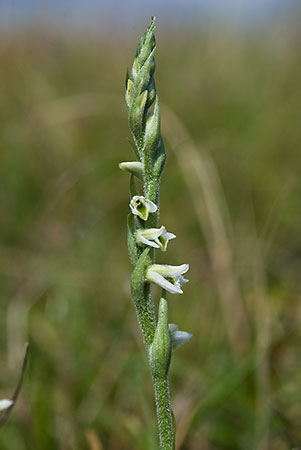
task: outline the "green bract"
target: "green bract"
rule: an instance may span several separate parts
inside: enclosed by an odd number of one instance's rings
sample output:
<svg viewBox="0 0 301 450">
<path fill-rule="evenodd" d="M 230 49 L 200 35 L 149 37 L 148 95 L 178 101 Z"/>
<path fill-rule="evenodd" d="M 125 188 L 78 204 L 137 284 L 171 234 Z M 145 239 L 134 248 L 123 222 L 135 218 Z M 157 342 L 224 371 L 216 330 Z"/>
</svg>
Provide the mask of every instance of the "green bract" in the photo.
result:
<svg viewBox="0 0 301 450">
<path fill-rule="evenodd" d="M 158 321 L 153 342 L 150 349 L 149 354 L 152 373 L 155 378 L 163 379 L 167 377 L 168 372 L 170 363 L 171 355 L 171 350 L 172 346 L 171 335 L 169 328 L 168 321 L 168 305 L 166 299 L 162 298 L 161 297 L 159 305 L 158 317 Z"/>
</svg>

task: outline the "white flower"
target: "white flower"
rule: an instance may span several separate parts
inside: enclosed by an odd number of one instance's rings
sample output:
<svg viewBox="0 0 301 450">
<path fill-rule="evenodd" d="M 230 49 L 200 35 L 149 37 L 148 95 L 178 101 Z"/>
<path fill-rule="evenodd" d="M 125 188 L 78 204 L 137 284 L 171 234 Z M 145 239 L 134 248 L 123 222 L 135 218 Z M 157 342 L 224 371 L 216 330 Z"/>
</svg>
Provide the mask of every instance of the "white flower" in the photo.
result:
<svg viewBox="0 0 301 450">
<path fill-rule="evenodd" d="M 122 170 L 126 171 L 134 175 L 140 179 L 143 180 L 144 166 L 142 162 L 134 161 L 132 162 L 122 162 L 119 164 L 119 168 Z"/>
<path fill-rule="evenodd" d="M 13 401 L 7 399 L 3 399 L 1 400 L 0 401 L 0 411 L 2 411 L 9 408 L 11 405 L 12 407 Z"/>
<path fill-rule="evenodd" d="M 163 225 L 161 228 L 139 229 L 136 233 L 136 242 L 140 245 L 145 245 L 150 246 L 155 248 L 159 248 L 163 251 L 166 251 L 169 240 L 170 240 L 176 237 L 173 233 L 168 233 Z"/>
<path fill-rule="evenodd" d="M 172 233 L 167 232 L 164 226 L 161 227 L 162 232 L 159 237 L 160 246 L 161 250 L 165 252 L 166 251 L 169 240 L 176 238 L 176 235 Z"/>
<path fill-rule="evenodd" d="M 178 293 L 182 294 L 183 292 L 181 288 L 182 284 L 189 282 L 182 275 L 187 272 L 189 268 L 189 264 L 184 264 L 179 266 L 163 265 L 157 264 L 153 264 L 148 267 L 146 271 L 146 280 L 149 282 L 153 282 L 171 293 Z"/>
<path fill-rule="evenodd" d="M 178 330 L 178 326 L 175 324 L 169 324 L 169 330 L 171 334 L 171 343 L 174 351 L 178 348 L 178 347 L 187 342 L 191 339 L 192 335 L 193 334 L 184 331 L 180 331 Z"/>
<path fill-rule="evenodd" d="M 148 219 L 149 213 L 153 213 L 157 211 L 157 206 L 151 201 L 143 196 L 141 196 L 135 195 L 131 200 L 130 205 L 129 205 L 133 214 L 138 216 L 145 221 Z"/>
</svg>

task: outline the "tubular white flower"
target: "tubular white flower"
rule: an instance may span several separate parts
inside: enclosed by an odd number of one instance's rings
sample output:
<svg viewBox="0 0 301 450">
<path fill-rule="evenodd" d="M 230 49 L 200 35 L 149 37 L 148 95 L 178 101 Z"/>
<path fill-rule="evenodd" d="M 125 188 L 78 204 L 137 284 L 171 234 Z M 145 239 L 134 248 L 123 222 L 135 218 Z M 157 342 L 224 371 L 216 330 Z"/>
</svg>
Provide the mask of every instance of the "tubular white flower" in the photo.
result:
<svg viewBox="0 0 301 450">
<path fill-rule="evenodd" d="M 189 265 L 185 264 L 177 266 L 154 264 L 149 266 L 146 270 L 146 279 L 148 282 L 152 282 L 158 285 L 164 289 L 171 293 L 178 294 L 182 294 L 183 292 L 181 288 L 184 283 L 189 282 L 182 275 L 189 270 Z"/>
<path fill-rule="evenodd" d="M 130 204 L 129 205 L 133 214 L 136 215 L 145 221 L 148 219 L 149 213 L 153 213 L 157 211 L 157 208 L 156 204 L 142 196 L 135 195 L 131 200 Z"/>
<path fill-rule="evenodd" d="M 141 229 L 137 230 L 136 235 L 136 241 L 138 245 L 146 245 L 155 248 L 160 248 L 160 246 L 159 237 L 161 233 L 161 229 L 155 228 L 152 228 L 148 229 Z"/>
<path fill-rule="evenodd" d="M 0 411 L 2 411 L 6 409 L 7 409 L 13 405 L 13 401 L 11 400 L 6 399 L 2 399 L 1 401 L 0 399 Z"/>
<path fill-rule="evenodd" d="M 142 162 L 134 161 L 130 162 L 123 162 L 119 163 L 119 168 L 124 171 L 126 171 L 134 175 L 138 178 L 142 180 L 143 180 L 143 178 L 144 166 Z"/>
<path fill-rule="evenodd" d="M 174 351 L 178 348 L 178 347 L 187 342 L 191 339 L 192 335 L 192 334 L 187 332 L 178 330 L 178 326 L 175 324 L 169 324 L 169 329 L 171 336 L 171 343 Z"/>
<path fill-rule="evenodd" d="M 136 233 L 136 242 L 140 245 L 147 245 L 155 248 L 159 248 L 163 251 L 166 251 L 169 240 L 177 237 L 172 233 L 167 232 L 164 226 L 161 226 L 161 228 L 139 229 Z"/>
</svg>

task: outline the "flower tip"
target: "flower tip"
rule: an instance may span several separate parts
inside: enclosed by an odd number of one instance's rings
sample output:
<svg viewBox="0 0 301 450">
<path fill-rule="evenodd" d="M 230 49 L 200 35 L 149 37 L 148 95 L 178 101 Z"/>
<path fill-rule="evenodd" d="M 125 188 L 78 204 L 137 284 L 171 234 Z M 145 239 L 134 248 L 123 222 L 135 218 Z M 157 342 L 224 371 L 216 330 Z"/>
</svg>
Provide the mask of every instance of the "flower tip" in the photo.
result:
<svg viewBox="0 0 301 450">
<path fill-rule="evenodd" d="M 7 409 L 12 406 L 14 402 L 12 400 L 4 399 L 2 400 L 0 400 L 0 411 Z"/>
<path fill-rule="evenodd" d="M 183 269 L 182 273 L 186 273 L 189 269 L 189 264 L 184 264 L 182 265 Z M 187 279 L 186 282 L 188 281 Z"/>
<path fill-rule="evenodd" d="M 151 19 L 151 21 L 149 27 L 152 31 L 155 27 L 156 21 L 156 16 L 152 16 Z"/>
<path fill-rule="evenodd" d="M 176 294 L 183 294 L 183 290 L 181 288 L 178 284 L 180 284 L 175 281 L 176 284 L 173 284 L 170 282 L 167 283 L 165 289 L 171 293 Z"/>
<path fill-rule="evenodd" d="M 169 324 L 169 330 L 171 334 L 171 338 L 173 350 L 175 350 L 180 346 L 186 343 L 191 339 L 192 335 L 192 334 L 187 332 L 178 330 L 178 326 L 175 324 Z"/>
</svg>

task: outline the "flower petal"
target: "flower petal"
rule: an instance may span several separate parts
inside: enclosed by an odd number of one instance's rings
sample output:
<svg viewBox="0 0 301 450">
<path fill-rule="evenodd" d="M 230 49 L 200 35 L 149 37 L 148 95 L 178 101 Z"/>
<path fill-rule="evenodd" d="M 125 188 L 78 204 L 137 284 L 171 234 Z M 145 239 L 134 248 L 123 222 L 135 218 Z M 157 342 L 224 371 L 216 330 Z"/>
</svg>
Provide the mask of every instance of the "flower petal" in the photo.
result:
<svg viewBox="0 0 301 450">
<path fill-rule="evenodd" d="M 145 199 L 145 200 L 149 207 L 149 212 L 152 213 L 156 212 L 157 210 L 157 205 L 150 200 L 149 199 Z"/>
<path fill-rule="evenodd" d="M 14 402 L 11 400 L 6 399 L 2 399 L 1 401 L 0 399 L 0 411 L 7 409 L 12 406 Z"/>
<path fill-rule="evenodd" d="M 153 228 L 141 230 L 139 230 L 144 237 L 152 239 L 156 239 L 161 235 L 162 231 L 162 227 L 160 228 Z"/>
<path fill-rule="evenodd" d="M 175 324 L 169 324 L 169 330 L 171 333 L 178 330 L 178 326 Z"/>
<path fill-rule="evenodd" d="M 182 276 L 179 277 L 179 283 L 180 281 L 181 285 L 189 282 L 190 281 Z"/>
<path fill-rule="evenodd" d="M 156 271 L 151 269 L 147 269 L 146 276 L 147 281 L 152 282 L 153 282 L 161 287 L 171 293 L 180 294 L 184 293 L 183 292 L 179 286 L 175 285 L 169 281 Z"/>
<path fill-rule="evenodd" d="M 162 276 L 171 277 L 178 277 L 185 273 L 189 270 L 189 264 L 183 264 L 178 266 L 155 264 L 153 266 L 152 264 L 152 269 L 156 271 L 162 275 Z"/>
<path fill-rule="evenodd" d="M 160 247 L 155 241 L 148 239 L 142 234 L 138 234 L 140 230 L 138 230 L 136 234 L 136 241 L 138 244 L 142 244 L 153 247 L 154 248 L 160 248 Z"/>
<path fill-rule="evenodd" d="M 174 350 L 175 350 L 180 346 L 184 344 L 190 340 L 193 334 L 183 331 L 176 330 L 176 331 L 171 332 L 171 341 L 173 349 Z"/>
<path fill-rule="evenodd" d="M 158 241 L 158 237 L 159 237 L 161 233 L 161 229 L 155 228 L 152 228 L 148 229 L 141 229 L 137 230 L 136 235 L 136 240 L 137 244 L 141 245 L 142 244 L 150 246 L 156 248 L 160 248 L 160 242 Z"/>
<path fill-rule="evenodd" d="M 176 238 L 176 235 L 172 233 L 167 232 L 164 226 L 162 226 L 161 229 L 163 228 L 163 229 L 160 235 L 159 239 L 161 250 L 165 252 L 166 251 L 169 240 Z"/>
<path fill-rule="evenodd" d="M 151 246 L 155 248 L 159 248 L 163 251 L 166 251 L 169 240 L 177 237 L 172 233 L 167 232 L 163 224 L 160 228 L 140 229 L 136 232 L 136 238 L 138 245 L 139 243 Z M 150 243 L 151 240 L 155 243 Z"/>
</svg>

